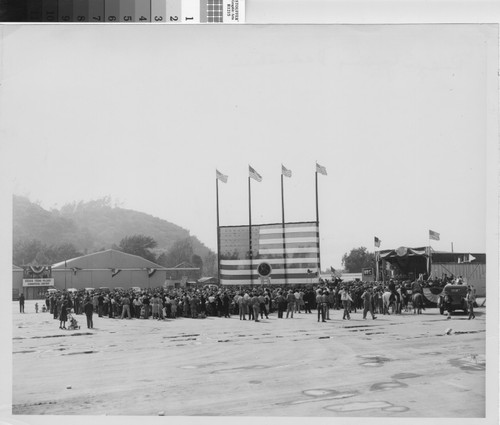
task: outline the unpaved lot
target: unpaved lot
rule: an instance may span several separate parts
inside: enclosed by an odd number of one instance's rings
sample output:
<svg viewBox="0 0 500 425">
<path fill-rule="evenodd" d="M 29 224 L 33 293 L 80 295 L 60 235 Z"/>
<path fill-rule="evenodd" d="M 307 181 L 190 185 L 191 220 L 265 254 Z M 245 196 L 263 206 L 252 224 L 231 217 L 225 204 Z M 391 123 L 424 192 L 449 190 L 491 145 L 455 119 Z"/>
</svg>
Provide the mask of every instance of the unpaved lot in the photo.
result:
<svg viewBox="0 0 500 425">
<path fill-rule="evenodd" d="M 315 314 L 296 314 L 293 319 L 278 319 L 274 314 L 258 323 L 231 318 L 181 319 L 160 321 L 150 320 L 125 320 L 94 317 L 94 329 L 87 330 L 85 316 L 76 316 L 81 326 L 79 330 L 59 330 L 59 323 L 48 313 L 34 313 L 34 301 L 27 301 L 25 314 L 18 313 L 18 304 L 13 302 L 13 415 L 72 415 L 285 416 L 467 418 L 485 416 L 485 318 L 486 308 L 478 308 L 475 321 L 457 313 L 448 321 L 433 308 L 420 315 L 406 313 L 363 320 L 360 312 L 352 314 L 351 321 L 342 320 L 342 311 L 331 311 L 328 323 L 318 323 Z"/>
</svg>

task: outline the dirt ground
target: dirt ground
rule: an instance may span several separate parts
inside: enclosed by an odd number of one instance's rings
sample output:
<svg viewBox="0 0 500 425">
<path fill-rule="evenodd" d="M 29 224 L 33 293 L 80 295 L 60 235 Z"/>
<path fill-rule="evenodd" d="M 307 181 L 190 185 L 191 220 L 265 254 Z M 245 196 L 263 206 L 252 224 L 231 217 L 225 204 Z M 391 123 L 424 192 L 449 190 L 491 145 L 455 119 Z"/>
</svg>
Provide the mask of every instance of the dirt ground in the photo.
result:
<svg viewBox="0 0 500 425">
<path fill-rule="evenodd" d="M 330 311 L 330 321 L 318 324 L 316 314 L 295 314 L 294 319 L 278 319 L 275 314 L 259 322 L 240 321 L 238 317 L 223 318 L 156 320 L 94 318 L 94 329 L 87 329 L 85 316 L 76 316 L 81 328 L 77 330 L 59 330 L 59 322 L 48 313 L 34 313 L 34 301 L 27 301 L 24 315 L 18 312 L 18 303 L 12 303 L 13 368 L 12 411 L 13 415 L 116 415 L 185 416 L 272 416 L 448 418 L 481 418 L 485 416 L 486 383 L 486 308 L 477 308 L 475 320 L 469 320 L 461 313 L 455 313 L 449 321 L 435 309 L 428 309 L 421 315 L 406 313 L 363 320 L 361 312 L 353 313 L 350 320 L 342 320 L 342 311 Z"/>
</svg>

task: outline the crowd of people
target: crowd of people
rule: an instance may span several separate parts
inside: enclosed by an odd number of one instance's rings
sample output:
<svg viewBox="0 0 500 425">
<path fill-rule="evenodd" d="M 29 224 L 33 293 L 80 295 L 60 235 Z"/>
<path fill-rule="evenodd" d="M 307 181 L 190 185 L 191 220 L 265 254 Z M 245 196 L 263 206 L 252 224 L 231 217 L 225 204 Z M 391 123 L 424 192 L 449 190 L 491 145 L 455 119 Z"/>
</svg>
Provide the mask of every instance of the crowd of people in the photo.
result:
<svg viewBox="0 0 500 425">
<path fill-rule="evenodd" d="M 388 303 L 392 306 L 392 313 L 399 314 L 408 309 L 412 294 L 423 291 L 424 286 L 446 284 L 446 282 L 425 281 L 419 279 L 413 282 L 390 281 L 386 282 L 323 282 L 317 285 L 295 286 L 288 288 L 263 287 L 259 285 L 252 287 L 219 287 L 211 285 L 200 288 L 159 288 L 138 290 L 128 289 L 113 289 L 71 292 L 61 291 L 47 295 L 45 300 L 46 310 L 60 321 L 60 328 L 65 329 L 69 314 L 86 315 L 88 329 L 93 327 L 92 315 L 96 314 L 100 317 L 128 319 L 151 319 L 158 320 L 182 318 L 203 318 L 208 316 L 229 318 L 236 315 L 241 320 L 258 320 L 277 312 L 277 319 L 292 318 L 299 313 L 312 314 L 315 309 L 318 322 L 325 322 L 330 319 L 330 310 L 343 310 L 343 320 L 350 320 L 352 312 L 362 311 L 364 320 L 370 313 L 371 319 L 376 319 L 375 314 L 389 314 Z M 389 301 L 384 301 L 384 293 L 390 293 Z"/>
</svg>

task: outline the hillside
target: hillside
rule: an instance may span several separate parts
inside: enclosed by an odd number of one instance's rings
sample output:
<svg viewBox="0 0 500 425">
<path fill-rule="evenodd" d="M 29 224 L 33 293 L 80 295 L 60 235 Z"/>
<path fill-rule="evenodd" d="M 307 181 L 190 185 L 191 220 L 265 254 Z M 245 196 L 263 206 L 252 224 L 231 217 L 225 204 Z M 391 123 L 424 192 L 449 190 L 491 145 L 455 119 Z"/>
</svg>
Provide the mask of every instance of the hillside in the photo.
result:
<svg viewBox="0 0 500 425">
<path fill-rule="evenodd" d="M 203 258 L 211 251 L 195 237 L 190 235 L 188 230 L 162 219 L 137 211 L 111 206 L 109 199 L 75 203 L 63 206 L 60 210 L 55 209 L 48 211 L 24 197 L 13 196 L 13 244 L 29 240 L 38 240 L 47 245 L 60 245 L 66 243 L 72 243 L 78 251 L 90 253 L 119 244 L 120 240 L 126 236 L 141 234 L 152 237 L 158 244 L 155 252 L 167 252 L 176 241 L 190 237 L 194 253 Z"/>
</svg>

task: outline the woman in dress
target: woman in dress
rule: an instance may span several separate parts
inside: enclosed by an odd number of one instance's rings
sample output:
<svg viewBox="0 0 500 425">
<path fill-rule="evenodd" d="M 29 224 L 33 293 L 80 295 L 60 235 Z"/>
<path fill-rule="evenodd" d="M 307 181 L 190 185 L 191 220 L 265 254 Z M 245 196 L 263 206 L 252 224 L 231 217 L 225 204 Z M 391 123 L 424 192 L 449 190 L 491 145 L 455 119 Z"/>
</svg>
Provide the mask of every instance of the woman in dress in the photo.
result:
<svg viewBox="0 0 500 425">
<path fill-rule="evenodd" d="M 59 318 L 60 320 L 60 329 L 66 329 L 66 322 L 68 319 L 67 313 L 68 301 L 66 297 L 62 298 L 62 300 L 60 314 Z"/>
</svg>

